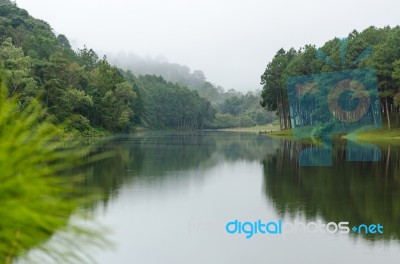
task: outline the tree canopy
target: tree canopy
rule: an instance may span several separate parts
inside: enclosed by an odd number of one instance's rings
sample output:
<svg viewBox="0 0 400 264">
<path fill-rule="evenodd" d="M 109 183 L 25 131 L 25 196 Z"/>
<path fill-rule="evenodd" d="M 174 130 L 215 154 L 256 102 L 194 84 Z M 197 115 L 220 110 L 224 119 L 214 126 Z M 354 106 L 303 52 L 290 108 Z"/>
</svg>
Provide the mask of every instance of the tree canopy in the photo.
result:
<svg viewBox="0 0 400 264">
<path fill-rule="evenodd" d="M 183 86 L 166 82 L 162 77 L 142 76 L 137 79 L 131 71 L 125 71 L 110 64 L 106 57 L 101 58 L 91 49 L 87 47 L 74 51 L 65 35 L 56 35 L 46 22 L 32 17 L 25 10 L 18 8 L 16 4 L 5 0 L 0 2 L 0 66 L 5 72 L 10 95 L 17 95 L 19 99 L 19 105 L 23 108 L 33 99 L 38 97 L 55 124 L 62 124 L 66 131 L 77 131 L 85 133 L 97 130 L 109 131 L 115 133 L 125 133 L 133 131 L 137 126 L 145 126 L 151 128 L 203 128 L 206 121 L 214 118 L 214 110 L 208 101 L 200 97 L 197 92 L 189 90 Z"/>
<path fill-rule="evenodd" d="M 395 125 L 399 125 L 400 73 L 400 27 L 394 27 L 376 28 L 372 26 L 359 33 L 356 29 L 347 36 L 347 44 L 344 51 L 340 44 L 341 39 L 335 38 L 327 42 L 319 49 L 313 45 L 306 45 L 298 50 L 292 48 L 288 50 L 280 49 L 268 64 L 265 71 L 261 77 L 261 84 L 263 85 L 261 105 L 269 110 L 276 112 L 280 120 L 281 129 L 286 129 L 291 128 L 288 100 L 286 92 L 286 86 L 288 77 L 324 73 L 350 69 L 359 69 L 369 67 L 375 68 L 377 73 L 379 98 L 380 104 L 382 109 L 381 114 L 385 117 L 388 129 L 392 128 L 394 120 Z M 302 98 L 302 100 L 310 100 L 305 103 L 310 105 L 312 98 Z"/>
</svg>

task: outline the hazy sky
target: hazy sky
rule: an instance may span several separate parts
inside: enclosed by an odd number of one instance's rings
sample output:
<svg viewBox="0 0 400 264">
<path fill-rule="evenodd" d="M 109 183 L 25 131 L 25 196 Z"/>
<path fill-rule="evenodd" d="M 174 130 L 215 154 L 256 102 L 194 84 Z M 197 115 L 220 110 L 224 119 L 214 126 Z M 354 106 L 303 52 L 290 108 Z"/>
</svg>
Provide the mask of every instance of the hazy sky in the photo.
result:
<svg viewBox="0 0 400 264">
<path fill-rule="evenodd" d="M 260 88 L 259 82 L 266 65 L 270 61 L 277 50 L 282 47 L 286 49 L 293 47 L 298 48 L 307 44 L 323 45 L 326 41 L 335 37 L 344 37 L 355 28 L 360 31 L 371 25 L 382 27 L 387 25 L 395 26 L 400 24 L 400 0 L 338 0 L 334 1 L 314 0 L 197 0 L 49 0 L 17 0 L 18 6 L 27 10 L 31 15 L 49 22 L 55 32 L 65 34 L 76 48 L 85 45 L 101 53 L 125 51 L 143 56 L 148 55 L 153 56 L 164 55 L 169 61 L 187 65 L 193 70 L 202 69 L 209 81 L 223 86 L 228 89 L 233 88 L 243 91 Z"/>
</svg>

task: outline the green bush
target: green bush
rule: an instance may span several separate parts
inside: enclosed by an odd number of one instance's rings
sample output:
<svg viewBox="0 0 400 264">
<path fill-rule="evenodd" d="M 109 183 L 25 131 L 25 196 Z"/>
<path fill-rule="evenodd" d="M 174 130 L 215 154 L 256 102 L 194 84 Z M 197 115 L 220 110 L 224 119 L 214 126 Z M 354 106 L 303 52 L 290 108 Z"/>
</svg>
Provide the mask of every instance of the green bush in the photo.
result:
<svg viewBox="0 0 400 264">
<path fill-rule="evenodd" d="M 68 132 L 76 130 L 82 132 L 91 130 L 90 129 L 90 123 L 88 119 L 83 116 L 79 114 L 74 114 L 76 115 L 73 115 L 67 120 L 65 128 L 66 132 Z"/>
<path fill-rule="evenodd" d="M 331 134 L 334 127 L 334 124 L 330 122 L 331 123 L 321 124 L 314 126 L 311 132 L 311 136 L 314 138 L 321 138 L 325 135 L 327 135 Z"/>
</svg>

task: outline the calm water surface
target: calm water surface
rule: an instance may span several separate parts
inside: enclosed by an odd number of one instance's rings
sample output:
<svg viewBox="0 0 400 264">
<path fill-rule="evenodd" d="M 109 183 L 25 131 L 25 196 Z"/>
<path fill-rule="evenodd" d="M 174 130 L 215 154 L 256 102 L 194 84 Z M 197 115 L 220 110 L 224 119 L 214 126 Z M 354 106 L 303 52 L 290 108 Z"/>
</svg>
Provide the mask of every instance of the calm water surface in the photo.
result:
<svg viewBox="0 0 400 264">
<path fill-rule="evenodd" d="M 335 141 L 333 155 L 334 167 L 298 167 L 299 151 L 311 146 L 250 133 L 228 132 L 197 132 L 171 133 L 147 133 L 113 140 L 101 146 L 101 151 L 114 150 L 112 157 L 91 167 L 91 176 L 85 184 L 102 189 L 106 197 L 93 204 L 91 209 L 97 220 L 111 228 L 110 237 L 115 246 L 114 250 L 95 252 L 95 259 L 99 264 L 119 263 L 123 264 L 138 263 L 144 264 L 171 263 L 177 264 L 196 263 L 374 263 L 398 263 L 400 256 L 400 202 L 399 147 L 384 145 L 378 147 L 381 157 L 380 162 L 350 162 L 346 160 L 346 147 L 350 144 L 343 140 Z M 281 219 L 283 223 L 310 222 L 349 222 L 349 227 L 361 224 L 380 224 L 384 226 L 384 234 L 364 235 L 352 231 L 348 234 L 330 234 L 326 232 L 306 233 L 301 228 L 294 232 L 287 232 L 280 235 L 256 234 L 248 240 L 244 234 L 227 234 L 225 224 L 236 219 L 243 221 L 277 221 Z M 356 152 L 363 156 L 362 148 L 355 148 Z"/>
</svg>

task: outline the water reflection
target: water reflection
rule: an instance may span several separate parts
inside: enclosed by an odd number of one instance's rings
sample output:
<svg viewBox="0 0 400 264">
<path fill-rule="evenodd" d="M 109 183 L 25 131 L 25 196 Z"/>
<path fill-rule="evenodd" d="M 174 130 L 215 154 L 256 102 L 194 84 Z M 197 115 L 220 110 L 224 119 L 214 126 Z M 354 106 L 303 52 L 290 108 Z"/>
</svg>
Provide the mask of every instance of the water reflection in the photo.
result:
<svg viewBox="0 0 400 264">
<path fill-rule="evenodd" d="M 89 187 L 96 187 L 104 193 L 103 203 L 107 204 L 109 199 L 117 198 L 120 188 L 133 181 L 149 184 L 158 184 L 166 181 L 173 177 L 178 177 L 177 181 L 187 181 L 185 174 L 175 172 L 202 171 L 213 167 L 223 160 L 234 162 L 239 160 L 250 161 L 259 161 L 274 153 L 274 147 L 278 146 L 277 141 L 263 136 L 258 136 L 252 133 L 222 132 L 163 132 L 145 133 L 116 138 L 100 146 L 98 152 L 112 151 L 113 155 L 109 158 L 90 165 L 89 174 L 84 183 Z"/>
<path fill-rule="evenodd" d="M 7 262 L 5 263 L 22 264 L 44 263 L 49 264 L 67 263 L 72 264 L 92 264 L 97 263 L 94 258 L 97 252 L 111 249 L 115 246 L 106 236 L 111 232 L 107 227 L 89 218 L 82 212 L 75 212 L 66 226 L 54 231 L 47 240 L 25 252 L 11 262 Z"/>
<path fill-rule="evenodd" d="M 399 147 L 380 146 L 380 152 L 368 145 L 363 145 L 343 140 L 334 141 L 333 154 L 333 167 L 300 167 L 298 161 L 299 153 L 303 148 L 314 148 L 310 145 L 288 141 L 281 141 L 280 146 L 273 155 L 264 160 L 264 187 L 266 196 L 270 199 L 280 215 L 294 217 L 298 215 L 303 215 L 309 220 L 321 218 L 328 222 L 350 221 L 350 225 L 364 224 L 375 224 L 379 223 L 384 226 L 384 236 L 363 236 L 370 240 L 381 239 L 399 239 L 400 231 L 400 186 L 399 163 Z M 374 158 L 382 151 L 381 161 L 365 161 L 353 162 L 360 157 Z"/>
<path fill-rule="evenodd" d="M 377 147 L 343 140 L 335 140 L 331 151 L 333 167 L 299 167 L 300 152 L 307 149 L 312 150 L 320 146 L 290 141 L 273 139 L 262 135 L 232 132 L 166 132 L 164 133 L 144 133 L 124 138 L 120 137 L 101 145 L 100 151 L 113 151 L 112 157 L 90 166 L 90 175 L 85 182 L 87 186 L 99 188 L 105 194 L 100 202 L 103 206 L 108 206 L 111 200 L 118 200 L 121 189 L 125 186 L 135 185 L 158 186 L 157 190 L 162 190 L 162 186 L 168 184 L 168 189 L 184 189 L 186 183 L 192 180 L 201 181 L 208 175 L 204 172 L 223 163 L 252 162 L 260 162 L 263 167 L 263 190 L 268 202 L 281 217 L 298 218 L 300 214 L 309 220 L 321 219 L 327 222 L 348 221 L 352 224 L 380 224 L 384 226 L 384 236 L 361 236 L 369 241 L 380 239 L 391 240 L 400 238 L 400 228 L 397 224 L 400 219 L 400 202 L 399 147 L 389 146 L 381 146 Z M 361 158 L 376 159 L 380 156 L 380 161 L 357 161 Z M 95 209 L 98 204 L 93 204 L 91 208 Z M 221 196 L 226 191 L 221 190 Z M 229 189 L 229 182 L 225 185 Z"/>
</svg>

